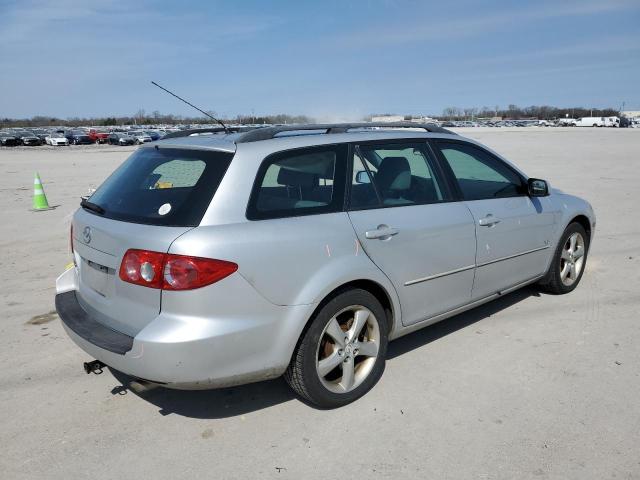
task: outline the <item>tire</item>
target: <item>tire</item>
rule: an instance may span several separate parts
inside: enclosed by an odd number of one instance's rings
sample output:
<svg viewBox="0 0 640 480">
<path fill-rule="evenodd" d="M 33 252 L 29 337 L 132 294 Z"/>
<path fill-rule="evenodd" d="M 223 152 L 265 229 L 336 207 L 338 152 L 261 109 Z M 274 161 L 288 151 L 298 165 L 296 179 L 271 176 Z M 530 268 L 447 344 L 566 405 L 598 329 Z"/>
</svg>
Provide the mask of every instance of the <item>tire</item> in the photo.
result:
<svg viewBox="0 0 640 480">
<path fill-rule="evenodd" d="M 580 282 L 586 266 L 590 240 L 583 226 L 576 222 L 569 225 L 565 230 L 559 242 L 548 271 L 541 285 L 544 290 L 554 294 L 565 294 L 574 290 Z M 572 246 L 572 238 L 576 240 Z M 573 264 L 574 270 L 570 269 Z"/>
<path fill-rule="evenodd" d="M 389 326 L 385 311 L 376 297 L 366 290 L 352 289 L 339 293 L 324 304 L 314 315 L 308 327 L 299 340 L 288 368 L 284 375 L 286 381 L 301 398 L 320 408 L 334 408 L 343 406 L 356 400 L 369 391 L 379 380 L 384 370 L 388 339 Z"/>
</svg>

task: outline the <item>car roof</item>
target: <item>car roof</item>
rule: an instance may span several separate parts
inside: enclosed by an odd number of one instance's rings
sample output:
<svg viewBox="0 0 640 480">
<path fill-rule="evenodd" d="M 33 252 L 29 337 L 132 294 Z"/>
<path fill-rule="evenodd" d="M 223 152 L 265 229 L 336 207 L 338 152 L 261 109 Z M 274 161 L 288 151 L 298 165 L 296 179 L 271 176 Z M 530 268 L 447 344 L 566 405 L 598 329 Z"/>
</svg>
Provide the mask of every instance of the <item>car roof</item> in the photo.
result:
<svg viewBox="0 0 640 480">
<path fill-rule="evenodd" d="M 226 133 L 222 128 L 200 129 L 172 134 L 156 142 L 154 146 L 146 146 L 153 149 L 155 145 L 159 146 L 196 149 L 210 149 L 235 153 L 239 145 L 258 143 L 262 149 L 271 149 L 275 151 L 316 145 L 396 139 L 445 138 L 460 138 L 457 134 L 432 124 L 409 124 L 404 122 L 392 124 L 313 124 L 233 129 Z"/>
</svg>

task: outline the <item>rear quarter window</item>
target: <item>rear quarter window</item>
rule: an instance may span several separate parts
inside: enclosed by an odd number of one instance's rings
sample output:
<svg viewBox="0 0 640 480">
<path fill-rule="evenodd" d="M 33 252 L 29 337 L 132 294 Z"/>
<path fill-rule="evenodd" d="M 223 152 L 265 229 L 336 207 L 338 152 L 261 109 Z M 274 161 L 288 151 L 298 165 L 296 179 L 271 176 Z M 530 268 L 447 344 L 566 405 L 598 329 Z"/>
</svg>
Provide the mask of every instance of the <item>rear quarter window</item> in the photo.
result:
<svg viewBox="0 0 640 480">
<path fill-rule="evenodd" d="M 328 145 L 330 146 L 312 147 L 276 153 L 266 158 L 258 171 L 247 211 L 247 219 L 254 220 L 327 213 L 343 210 L 344 204 L 344 191 L 346 171 L 346 159 L 347 145 Z"/>
<path fill-rule="evenodd" d="M 169 226 L 197 226 L 201 221 L 233 157 L 233 153 L 173 148 L 142 148 L 137 151 L 118 168 L 96 191 L 88 200 L 104 209 L 103 217 L 135 223 Z"/>
</svg>

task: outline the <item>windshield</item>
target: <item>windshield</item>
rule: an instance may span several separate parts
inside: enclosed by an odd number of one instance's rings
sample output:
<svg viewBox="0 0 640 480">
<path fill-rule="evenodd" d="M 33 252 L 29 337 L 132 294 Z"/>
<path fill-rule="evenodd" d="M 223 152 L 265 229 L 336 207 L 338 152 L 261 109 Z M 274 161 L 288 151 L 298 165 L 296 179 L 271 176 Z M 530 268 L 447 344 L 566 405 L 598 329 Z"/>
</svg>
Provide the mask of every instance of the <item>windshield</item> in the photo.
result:
<svg viewBox="0 0 640 480">
<path fill-rule="evenodd" d="M 145 148 L 137 151 L 126 161 L 94 192 L 89 201 L 103 208 L 105 217 L 129 222 L 169 226 L 198 226 L 216 191 L 231 161 L 233 153 L 195 150 Z"/>
</svg>

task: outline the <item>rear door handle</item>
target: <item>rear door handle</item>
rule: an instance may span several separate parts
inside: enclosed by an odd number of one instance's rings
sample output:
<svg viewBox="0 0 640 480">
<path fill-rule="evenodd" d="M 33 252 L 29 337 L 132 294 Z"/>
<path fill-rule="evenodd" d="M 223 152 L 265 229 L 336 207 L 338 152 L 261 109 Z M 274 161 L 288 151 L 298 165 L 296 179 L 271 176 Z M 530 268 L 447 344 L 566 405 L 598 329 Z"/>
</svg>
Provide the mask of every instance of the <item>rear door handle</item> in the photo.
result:
<svg viewBox="0 0 640 480">
<path fill-rule="evenodd" d="M 368 239 L 379 239 L 384 240 L 389 238 L 399 233 L 400 232 L 396 229 L 383 224 L 378 226 L 376 230 L 365 231 L 365 237 Z"/>
<path fill-rule="evenodd" d="M 488 214 L 487 216 L 478 220 L 478 224 L 481 226 L 485 226 L 490 227 L 496 224 L 501 222 L 501 219 L 498 218 L 493 216 L 492 214 Z"/>
</svg>

